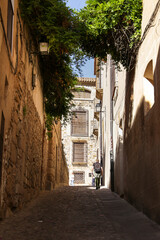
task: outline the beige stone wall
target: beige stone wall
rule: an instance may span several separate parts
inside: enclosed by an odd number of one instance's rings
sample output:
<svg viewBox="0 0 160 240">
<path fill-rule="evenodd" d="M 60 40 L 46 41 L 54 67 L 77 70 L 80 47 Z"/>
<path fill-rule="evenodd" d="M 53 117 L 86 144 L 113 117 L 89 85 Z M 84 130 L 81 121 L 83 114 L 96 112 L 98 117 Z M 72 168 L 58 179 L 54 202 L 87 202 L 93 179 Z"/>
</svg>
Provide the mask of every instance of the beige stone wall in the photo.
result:
<svg viewBox="0 0 160 240">
<path fill-rule="evenodd" d="M 160 116 L 160 112 L 159 108 L 160 104 L 160 94 L 159 96 L 160 88 L 159 80 L 160 56 L 160 51 L 159 49 L 160 43 L 159 20 L 160 10 L 159 10 L 155 19 L 145 38 L 139 51 L 137 64 L 135 71 L 131 72 L 127 81 L 128 83 L 126 92 L 125 119 L 126 117 L 125 126 L 124 151 L 125 163 L 124 167 L 125 187 L 125 198 L 146 214 L 153 219 L 160 222 L 160 179 L 159 175 L 160 169 L 160 163 L 159 159 L 160 153 L 160 128 L 159 124 Z M 144 83 L 143 81 L 146 68 L 151 60 L 153 64 L 154 94 L 155 102 L 151 109 L 145 115 L 145 100 Z M 145 11 L 144 19 L 148 19 L 146 17 L 147 11 L 151 11 L 150 1 L 144 1 Z"/>
<path fill-rule="evenodd" d="M 16 100 L 13 107 L 10 125 L 5 135 L 4 150 L 3 166 L 2 191 L 2 195 L 3 205 L 13 209 L 21 206 L 39 192 L 41 188 L 41 177 L 42 155 L 42 139 L 43 129 L 39 119 L 37 111 L 35 107 L 32 99 L 29 92 L 25 90 L 26 96 L 23 91 L 21 93 L 19 92 L 20 88 L 17 88 Z M 26 107 L 26 113 L 25 113 L 19 109 L 22 107 L 22 94 L 27 100 Z"/>
<path fill-rule="evenodd" d="M 46 189 L 51 190 L 56 186 L 63 184 L 68 184 L 68 170 L 64 156 L 61 140 L 61 127 L 60 122 L 53 125 L 52 139 L 48 140 L 45 127 L 45 114 L 43 98 L 43 81 L 40 72 L 37 55 L 30 54 L 29 44 L 32 43 L 31 35 L 17 12 L 18 1 L 15 0 L 14 11 L 13 36 L 13 47 L 11 52 L 10 50 L 7 38 L 7 2 L 4 0 L 0 2 L 1 17 L 0 26 L 0 132 L 2 123 L 1 120 L 2 111 L 5 119 L 3 142 L 3 152 L 2 165 L 0 161 L 2 175 L 0 183 L 0 218 L 8 215 L 16 209 L 22 207 L 42 190 Z M 35 74 L 35 86 L 33 89 L 32 80 L 32 74 Z"/>
<path fill-rule="evenodd" d="M 47 169 L 46 174 L 47 172 L 45 183 L 45 189 L 50 190 L 51 190 L 55 187 L 62 185 L 68 185 L 69 178 L 68 174 L 68 169 L 64 152 L 61 139 L 61 127 L 60 120 L 57 124 L 55 123 L 53 127 L 52 134 L 52 138 L 48 140 L 48 154 L 47 152 L 48 158 Z"/>
</svg>

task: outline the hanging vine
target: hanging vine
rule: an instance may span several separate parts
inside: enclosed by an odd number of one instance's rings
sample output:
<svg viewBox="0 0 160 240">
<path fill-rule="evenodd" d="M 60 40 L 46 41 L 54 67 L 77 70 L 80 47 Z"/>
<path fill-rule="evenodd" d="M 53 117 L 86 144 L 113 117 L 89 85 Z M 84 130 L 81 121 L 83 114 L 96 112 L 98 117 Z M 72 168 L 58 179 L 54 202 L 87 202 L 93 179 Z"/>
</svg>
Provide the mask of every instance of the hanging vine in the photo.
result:
<svg viewBox="0 0 160 240">
<path fill-rule="evenodd" d="M 142 0 L 87 0 L 87 6 L 79 12 L 75 12 L 67 6 L 64 0 L 20 0 L 21 15 L 28 26 L 35 42 L 35 46 L 38 46 L 39 41 L 47 41 L 49 44 L 49 56 L 45 57 L 41 57 L 41 66 L 44 82 L 44 95 L 46 112 L 49 117 L 62 119 L 62 115 L 66 120 L 71 108 L 73 95 L 72 91 L 76 83 L 77 78 L 73 71 L 73 63 L 79 69 L 84 60 L 84 54 L 90 57 L 98 57 L 101 59 L 105 59 L 107 54 L 111 54 L 112 58 L 118 66 L 119 62 L 128 70 L 134 66 L 136 57 L 137 47 L 140 39 L 141 31 L 142 5 Z"/>
<path fill-rule="evenodd" d="M 106 58 L 106 54 L 110 54 L 117 65 L 120 62 L 125 68 L 129 70 L 134 66 L 135 62 L 137 49 L 141 34 L 142 5 L 142 0 L 87 0 L 87 6 L 82 9 L 79 14 L 80 20 L 85 24 L 86 28 L 86 34 L 81 37 L 82 45 L 82 49 L 94 57 L 98 57 L 102 59 Z"/>
<path fill-rule="evenodd" d="M 76 74 L 73 71 L 73 65 L 74 63 L 79 70 L 81 65 L 84 61 L 83 53 L 79 47 L 80 46 L 79 41 L 80 41 L 79 32 L 77 35 L 77 29 L 80 29 L 83 24 L 79 22 L 78 16 L 74 14 L 73 10 L 67 7 L 65 1 L 61 0 L 20 0 L 20 5 L 21 15 L 25 22 L 29 28 L 37 48 L 40 41 L 47 41 L 49 44 L 49 56 L 45 57 L 41 57 L 41 70 L 43 75 L 44 85 L 44 96 L 46 113 L 50 117 L 62 119 L 62 115 L 66 120 L 71 108 L 73 95 L 72 90 L 76 84 L 77 78 Z"/>
</svg>

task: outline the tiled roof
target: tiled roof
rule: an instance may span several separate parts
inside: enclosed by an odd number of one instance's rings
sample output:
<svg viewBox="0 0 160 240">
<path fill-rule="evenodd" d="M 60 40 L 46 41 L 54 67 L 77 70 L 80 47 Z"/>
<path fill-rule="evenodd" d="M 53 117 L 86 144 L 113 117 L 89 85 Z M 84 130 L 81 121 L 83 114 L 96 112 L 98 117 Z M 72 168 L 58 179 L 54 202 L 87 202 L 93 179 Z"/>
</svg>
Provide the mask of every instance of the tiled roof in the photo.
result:
<svg viewBox="0 0 160 240">
<path fill-rule="evenodd" d="M 78 77 L 78 80 L 81 82 L 96 82 L 96 78 L 88 78 L 82 77 Z"/>
</svg>

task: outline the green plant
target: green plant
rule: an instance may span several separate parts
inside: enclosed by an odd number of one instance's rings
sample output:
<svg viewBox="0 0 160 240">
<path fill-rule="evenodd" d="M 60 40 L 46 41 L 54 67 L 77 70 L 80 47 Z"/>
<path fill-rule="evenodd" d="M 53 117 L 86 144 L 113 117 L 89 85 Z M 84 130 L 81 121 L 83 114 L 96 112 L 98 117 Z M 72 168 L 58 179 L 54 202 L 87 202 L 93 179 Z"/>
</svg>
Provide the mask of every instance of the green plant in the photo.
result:
<svg viewBox="0 0 160 240">
<path fill-rule="evenodd" d="M 48 41 L 50 51 L 48 57 L 41 57 L 41 71 L 43 76 L 44 96 L 46 113 L 52 117 L 57 119 L 61 119 L 63 115 L 65 122 L 70 114 L 73 96 L 72 92 L 77 81 L 77 77 L 73 70 L 73 64 L 75 64 L 78 70 L 84 62 L 84 53 L 89 57 L 97 57 L 101 59 L 106 59 L 107 54 L 110 54 L 117 65 L 120 63 L 129 70 L 134 66 L 137 51 L 137 47 L 140 37 L 142 9 L 142 0 L 87 0 L 87 6 L 78 13 L 67 7 L 64 0 L 20 0 L 21 15 L 28 26 L 34 40 L 35 47 L 38 48 L 39 41 Z"/>
<path fill-rule="evenodd" d="M 79 22 L 78 16 L 74 14 L 73 10 L 67 7 L 65 1 L 61 0 L 20 0 L 21 15 L 28 26 L 34 40 L 35 45 L 38 49 L 38 41 L 47 41 L 49 44 L 49 56 L 45 57 L 41 57 L 41 71 L 43 75 L 44 89 L 44 93 L 45 105 L 46 113 L 55 118 L 62 118 L 67 119 L 68 114 L 72 105 L 72 99 L 73 97 L 72 90 L 76 84 L 77 78 L 73 71 L 73 64 L 76 64 L 77 69 L 80 69 L 80 66 L 83 62 L 83 53 L 79 46 L 80 37 L 78 29 L 82 29 L 83 24 Z"/>
<path fill-rule="evenodd" d="M 94 57 L 98 57 L 101 59 L 106 59 L 106 54 L 111 54 L 112 58 L 117 64 L 120 62 L 125 68 L 129 69 L 134 66 L 138 43 L 140 39 L 141 33 L 142 6 L 142 0 L 88 0 L 85 8 L 80 11 L 79 16 L 80 20 L 85 24 L 86 28 L 84 28 L 86 32 L 81 37 L 82 45 L 82 49 Z"/>
</svg>

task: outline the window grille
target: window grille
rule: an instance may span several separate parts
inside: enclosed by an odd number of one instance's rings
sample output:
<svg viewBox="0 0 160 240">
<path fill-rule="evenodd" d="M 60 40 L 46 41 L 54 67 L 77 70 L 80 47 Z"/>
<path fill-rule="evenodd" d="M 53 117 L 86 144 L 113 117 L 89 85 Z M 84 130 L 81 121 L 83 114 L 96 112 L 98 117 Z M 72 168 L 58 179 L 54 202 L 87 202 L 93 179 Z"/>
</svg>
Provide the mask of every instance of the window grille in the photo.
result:
<svg viewBox="0 0 160 240">
<path fill-rule="evenodd" d="M 78 142 L 74 142 L 73 145 L 73 162 L 76 163 L 83 163 L 87 162 L 87 151 L 88 153 L 87 147 L 87 143 L 83 142 L 84 143 L 80 142 L 82 143 Z"/>
<path fill-rule="evenodd" d="M 85 173 L 83 172 L 74 172 L 74 183 L 77 184 L 85 184 Z"/>
<path fill-rule="evenodd" d="M 77 136 L 88 136 L 88 112 L 84 111 L 77 111 L 73 112 L 71 124 L 71 134 Z"/>
<path fill-rule="evenodd" d="M 10 48 L 11 50 L 12 48 L 12 35 L 13 33 L 12 34 L 13 30 L 13 14 L 14 16 L 13 5 L 14 4 L 13 0 L 11 1 L 12 0 L 8 0 L 8 10 L 7 25 L 7 35 Z"/>
</svg>

